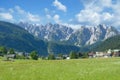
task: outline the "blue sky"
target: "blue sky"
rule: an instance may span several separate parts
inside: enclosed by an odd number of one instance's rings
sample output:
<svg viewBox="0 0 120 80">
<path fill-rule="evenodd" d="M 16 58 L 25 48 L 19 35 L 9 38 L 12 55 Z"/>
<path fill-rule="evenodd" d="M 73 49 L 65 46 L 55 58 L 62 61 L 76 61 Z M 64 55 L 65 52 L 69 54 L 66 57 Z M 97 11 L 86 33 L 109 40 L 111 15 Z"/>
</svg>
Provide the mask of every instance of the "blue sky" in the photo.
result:
<svg viewBox="0 0 120 80">
<path fill-rule="evenodd" d="M 58 23 L 71 26 L 71 27 L 76 28 L 77 28 L 82 25 L 93 26 L 100 24 L 103 24 L 115 26 L 115 27 L 119 28 L 120 24 L 120 0 L 0 0 L 0 20 L 8 21 L 13 22 L 18 22 L 23 21 L 31 23 L 43 24 L 43 25 L 50 22 L 53 23 Z"/>
</svg>

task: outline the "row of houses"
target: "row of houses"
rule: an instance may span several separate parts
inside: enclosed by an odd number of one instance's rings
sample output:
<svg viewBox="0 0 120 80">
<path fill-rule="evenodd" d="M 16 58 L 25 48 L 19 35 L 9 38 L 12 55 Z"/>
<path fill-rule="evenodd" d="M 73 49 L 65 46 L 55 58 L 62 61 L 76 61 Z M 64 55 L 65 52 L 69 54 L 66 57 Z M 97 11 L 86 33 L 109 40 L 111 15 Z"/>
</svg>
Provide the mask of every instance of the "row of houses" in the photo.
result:
<svg viewBox="0 0 120 80">
<path fill-rule="evenodd" d="M 29 53 L 23 52 L 19 52 L 15 51 L 15 54 L 9 54 L 9 51 L 8 54 L 7 54 L 3 56 L 7 59 L 5 60 L 15 59 L 17 55 L 18 56 L 22 56 L 27 57 L 29 56 Z"/>
<path fill-rule="evenodd" d="M 120 49 L 116 49 L 112 50 L 110 49 L 105 52 L 92 52 L 88 53 L 88 57 L 91 58 L 97 58 L 100 57 L 98 58 L 102 57 L 106 58 L 111 57 L 120 57 Z M 23 57 L 29 58 L 29 53 L 21 52 L 14 52 L 17 54 L 8 54 L 3 56 L 7 58 L 8 61 L 10 57 L 11 58 L 13 59 L 16 58 L 16 55 L 21 56 L 25 56 Z M 62 55 L 62 57 L 55 56 L 57 57 L 55 58 L 59 60 L 62 59 L 70 59 L 69 55 L 65 54 L 67 55 Z"/>
<path fill-rule="evenodd" d="M 92 52 L 88 53 L 89 58 L 104 57 L 104 58 L 113 57 L 120 57 L 120 49 L 116 49 L 112 50 L 110 49 L 105 52 Z"/>
</svg>

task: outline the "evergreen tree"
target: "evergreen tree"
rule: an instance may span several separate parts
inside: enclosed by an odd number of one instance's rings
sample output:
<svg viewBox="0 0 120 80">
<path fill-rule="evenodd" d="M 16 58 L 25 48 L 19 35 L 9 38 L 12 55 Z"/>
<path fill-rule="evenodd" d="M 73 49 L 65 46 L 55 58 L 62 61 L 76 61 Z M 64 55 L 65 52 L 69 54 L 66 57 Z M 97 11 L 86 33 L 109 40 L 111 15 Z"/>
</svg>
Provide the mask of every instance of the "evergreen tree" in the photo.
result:
<svg viewBox="0 0 120 80">
<path fill-rule="evenodd" d="M 10 48 L 9 53 L 10 54 L 15 54 L 15 52 L 13 48 Z"/>
<path fill-rule="evenodd" d="M 7 49 L 5 47 L 1 46 L 0 49 L 0 53 L 3 55 L 7 54 Z"/>
<path fill-rule="evenodd" d="M 48 56 L 48 60 L 55 60 L 55 58 L 54 54 L 49 54 Z"/>
<path fill-rule="evenodd" d="M 32 51 L 30 54 L 31 58 L 34 60 L 38 60 L 38 53 L 36 51 Z"/>
<path fill-rule="evenodd" d="M 79 58 L 80 58 L 84 55 L 80 52 L 77 54 Z"/>
<path fill-rule="evenodd" d="M 63 59 L 63 54 L 61 53 L 57 55 L 59 56 L 57 57 L 61 57 L 59 58 Z"/>
<path fill-rule="evenodd" d="M 88 58 L 88 56 L 89 58 L 88 53 L 84 53 L 82 57 L 83 58 Z"/>
<path fill-rule="evenodd" d="M 76 53 L 77 52 L 71 51 L 69 55 L 70 57 L 70 59 L 77 59 L 78 57 Z"/>
</svg>

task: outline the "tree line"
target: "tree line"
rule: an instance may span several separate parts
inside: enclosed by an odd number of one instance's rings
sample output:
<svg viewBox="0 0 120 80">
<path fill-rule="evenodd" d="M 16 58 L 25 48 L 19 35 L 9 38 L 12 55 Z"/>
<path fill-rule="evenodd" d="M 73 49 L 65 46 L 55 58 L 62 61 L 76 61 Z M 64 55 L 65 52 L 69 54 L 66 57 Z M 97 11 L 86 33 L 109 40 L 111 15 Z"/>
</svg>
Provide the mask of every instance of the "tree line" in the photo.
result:
<svg viewBox="0 0 120 80">
<path fill-rule="evenodd" d="M 0 49 L 0 55 L 3 56 L 7 54 L 15 54 L 15 52 L 13 48 L 10 48 L 9 50 L 5 47 L 1 46 Z"/>
<path fill-rule="evenodd" d="M 52 53 L 49 53 L 48 56 L 40 56 L 38 52 L 36 51 L 34 51 L 30 52 L 28 56 L 27 57 L 23 51 L 23 54 L 22 55 L 18 55 L 18 52 L 17 54 L 13 48 L 7 49 L 6 47 L 2 46 L 0 46 L 0 56 L 8 55 L 13 54 L 15 54 L 15 59 L 26 59 L 26 56 L 28 60 L 29 59 L 38 60 L 40 58 L 44 60 L 56 60 L 60 59 L 58 60 L 64 59 L 68 59 L 66 58 L 73 59 L 86 58 L 88 58 L 88 54 L 87 53 L 83 53 L 72 51 L 68 54 L 63 54 L 61 53 L 56 55 Z"/>
</svg>

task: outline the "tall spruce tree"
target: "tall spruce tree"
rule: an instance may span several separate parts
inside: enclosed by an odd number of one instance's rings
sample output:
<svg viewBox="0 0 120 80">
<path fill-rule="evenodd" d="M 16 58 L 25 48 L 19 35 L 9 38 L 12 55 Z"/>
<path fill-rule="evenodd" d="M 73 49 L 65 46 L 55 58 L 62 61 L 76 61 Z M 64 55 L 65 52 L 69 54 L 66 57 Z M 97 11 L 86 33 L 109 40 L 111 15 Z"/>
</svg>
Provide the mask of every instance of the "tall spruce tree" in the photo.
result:
<svg viewBox="0 0 120 80">
<path fill-rule="evenodd" d="M 77 59 L 78 57 L 76 53 L 77 52 L 71 51 L 69 55 L 70 57 L 70 59 Z"/>
</svg>

